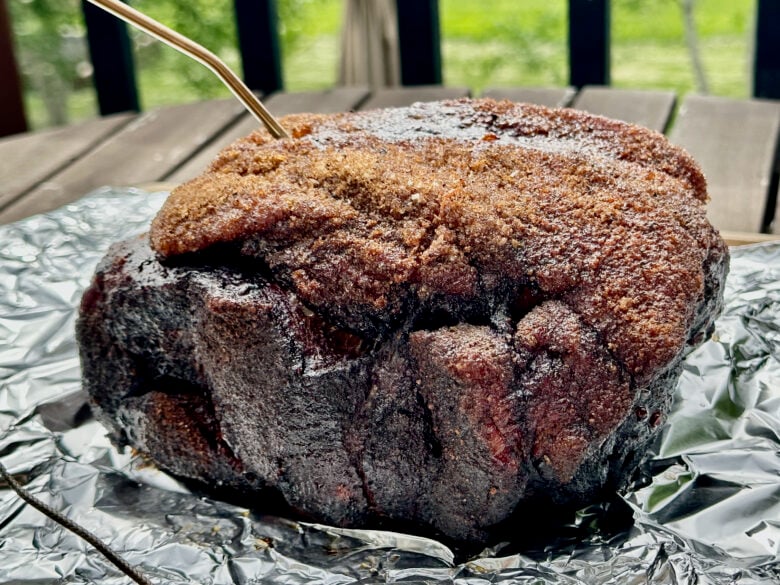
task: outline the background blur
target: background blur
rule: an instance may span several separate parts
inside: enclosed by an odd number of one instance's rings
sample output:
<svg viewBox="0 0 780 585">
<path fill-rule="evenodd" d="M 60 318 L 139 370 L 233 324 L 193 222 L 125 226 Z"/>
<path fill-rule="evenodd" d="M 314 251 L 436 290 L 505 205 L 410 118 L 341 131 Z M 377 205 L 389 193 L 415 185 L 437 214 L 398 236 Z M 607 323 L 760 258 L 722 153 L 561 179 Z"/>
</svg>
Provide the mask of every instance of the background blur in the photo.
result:
<svg viewBox="0 0 780 585">
<path fill-rule="evenodd" d="M 612 0 L 612 86 L 640 89 L 673 89 L 681 96 L 691 92 L 746 98 L 749 94 L 755 4 L 754 0 Z M 514 86 L 565 86 L 567 82 L 567 0 L 440 0 L 443 72 L 445 85 L 470 87 L 475 96 L 485 87 Z M 16 52 L 26 88 L 25 97 L 29 121 L 34 129 L 97 116 L 79 0 L 10 0 L 9 5 L 15 34 Z M 336 85 L 343 0 L 276 0 L 280 19 L 285 90 L 294 91 L 322 89 Z M 214 97 L 228 97 L 228 92 L 209 70 L 143 34 L 133 31 L 140 97 L 144 109 Z M 209 48 L 239 71 L 232 0 L 134 0 L 132 5 Z"/>
</svg>

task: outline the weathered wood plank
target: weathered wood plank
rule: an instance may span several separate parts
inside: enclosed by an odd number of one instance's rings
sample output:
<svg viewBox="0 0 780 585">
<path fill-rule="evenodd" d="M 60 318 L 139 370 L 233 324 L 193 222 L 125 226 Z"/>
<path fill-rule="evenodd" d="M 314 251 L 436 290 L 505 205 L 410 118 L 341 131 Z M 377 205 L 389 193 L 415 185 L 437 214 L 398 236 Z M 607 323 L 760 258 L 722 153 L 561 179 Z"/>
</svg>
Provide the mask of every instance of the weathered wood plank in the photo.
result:
<svg viewBox="0 0 780 585">
<path fill-rule="evenodd" d="M 276 116 L 281 116 L 289 114 L 310 112 L 317 113 L 334 113 L 354 110 L 364 101 L 368 98 L 370 91 L 365 87 L 337 87 L 326 91 L 318 92 L 302 92 L 294 93 L 278 92 L 270 96 L 265 102 L 270 111 Z"/>
<path fill-rule="evenodd" d="M 748 245 L 780 240 L 780 234 L 770 234 L 754 233 L 736 232 L 725 230 L 721 230 L 720 233 L 725 242 L 730 246 L 735 246 Z"/>
<path fill-rule="evenodd" d="M 515 102 L 522 102 L 529 103 L 551 107 L 563 107 L 569 105 L 576 94 L 576 90 L 572 87 L 560 88 L 528 88 L 521 87 L 517 88 L 491 88 L 484 91 L 482 95 L 488 97 L 499 100 L 509 100 Z"/>
<path fill-rule="evenodd" d="M 589 86 L 582 89 L 574 99 L 572 104 L 574 108 L 640 125 L 661 132 L 665 131 L 672 114 L 676 99 L 675 93 L 670 91 L 654 91 L 618 89 L 596 86 Z"/>
<path fill-rule="evenodd" d="M 244 111 L 236 100 L 220 100 L 188 104 L 151 111 L 138 117 L 92 151 L 14 202 L 0 212 L 0 223 L 10 222 L 22 217 L 52 209 L 73 201 L 98 187 L 105 185 L 124 186 L 159 180 L 189 159 L 195 152 L 236 119 Z"/>
<path fill-rule="evenodd" d="M 707 178 L 711 200 L 708 206 L 708 216 L 715 226 L 723 230 L 746 232 L 763 232 L 773 211 L 766 209 L 780 130 L 780 102 L 757 100 L 750 101 L 698 96 L 688 96 L 683 103 L 670 137 L 673 142 L 688 150 L 701 166 Z"/>
<path fill-rule="evenodd" d="M 469 89 L 463 87 L 425 86 L 416 86 L 380 89 L 374 92 L 370 98 L 360 106 L 361 110 L 389 107 L 398 107 L 407 106 L 413 103 L 465 97 L 470 95 Z"/>
<path fill-rule="evenodd" d="M 117 130 L 131 121 L 137 114 L 124 113 L 102 118 L 97 118 L 80 124 L 16 136 L 9 137 L 0 141 L 0 208 L 1 209 L 63 168 L 86 153 Z"/>
<path fill-rule="evenodd" d="M 295 113 L 311 112 L 320 113 L 333 113 L 355 109 L 370 94 L 367 88 L 346 87 L 336 88 L 323 92 L 313 92 L 291 93 L 279 92 L 262 101 L 273 115 L 280 116 Z M 196 176 L 206 168 L 222 148 L 257 129 L 261 125 L 251 116 L 247 114 L 219 135 L 186 163 L 163 178 L 168 183 L 181 183 Z"/>
</svg>

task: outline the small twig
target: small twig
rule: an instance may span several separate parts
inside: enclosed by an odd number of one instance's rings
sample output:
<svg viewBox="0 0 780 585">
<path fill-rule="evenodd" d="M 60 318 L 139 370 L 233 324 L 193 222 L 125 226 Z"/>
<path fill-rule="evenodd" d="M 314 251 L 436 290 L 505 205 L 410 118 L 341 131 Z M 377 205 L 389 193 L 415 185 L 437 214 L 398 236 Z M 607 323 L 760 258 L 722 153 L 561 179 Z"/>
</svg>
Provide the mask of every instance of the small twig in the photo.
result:
<svg viewBox="0 0 780 585">
<path fill-rule="evenodd" d="M 119 0 L 88 0 L 92 3 L 201 63 L 213 71 L 254 116 L 267 128 L 274 138 L 289 138 L 289 134 L 284 129 L 259 100 L 235 73 L 221 60 L 213 53 L 190 39 L 169 28 Z"/>
<path fill-rule="evenodd" d="M 37 510 L 83 539 L 101 553 L 109 561 L 127 576 L 140 585 L 152 585 L 150 581 L 118 554 L 96 536 L 58 511 L 54 509 L 31 494 L 9 474 L 4 466 L 0 462 L 0 476 L 20 498 Z"/>
</svg>

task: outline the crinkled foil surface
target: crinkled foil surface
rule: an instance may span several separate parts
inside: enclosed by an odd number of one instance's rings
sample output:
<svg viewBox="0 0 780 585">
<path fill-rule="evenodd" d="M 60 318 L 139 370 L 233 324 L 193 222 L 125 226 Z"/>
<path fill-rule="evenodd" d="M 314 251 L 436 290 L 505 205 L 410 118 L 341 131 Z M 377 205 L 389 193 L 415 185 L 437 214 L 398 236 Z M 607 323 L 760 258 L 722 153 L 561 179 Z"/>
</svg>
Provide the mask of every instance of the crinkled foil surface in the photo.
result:
<svg viewBox="0 0 780 585">
<path fill-rule="evenodd" d="M 559 538 L 547 539 L 532 551 L 497 546 L 468 561 L 456 562 L 452 552 L 439 543 L 418 537 L 378 531 L 342 530 L 266 516 L 190 492 L 183 485 L 129 453 L 116 452 L 85 406 L 73 330 L 76 308 L 97 262 L 111 242 L 144 231 L 165 195 L 106 188 L 71 206 L 0 228 L 0 461 L 33 493 L 103 539 L 157 583 L 243 584 L 256 583 L 404 583 L 725 584 L 780 583 L 780 245 L 771 244 L 735 249 L 726 294 L 726 307 L 712 338 L 688 357 L 669 421 L 643 468 L 645 478 L 615 502 L 582 510 Z M 0 485 L 0 584 L 87 583 L 117 584 L 130 582 L 91 547 L 20 500 L 6 485 Z M 627 523 L 610 521 L 610 508 L 627 510 Z M 537 525 L 519 526 L 517 532 L 532 535 Z"/>
</svg>

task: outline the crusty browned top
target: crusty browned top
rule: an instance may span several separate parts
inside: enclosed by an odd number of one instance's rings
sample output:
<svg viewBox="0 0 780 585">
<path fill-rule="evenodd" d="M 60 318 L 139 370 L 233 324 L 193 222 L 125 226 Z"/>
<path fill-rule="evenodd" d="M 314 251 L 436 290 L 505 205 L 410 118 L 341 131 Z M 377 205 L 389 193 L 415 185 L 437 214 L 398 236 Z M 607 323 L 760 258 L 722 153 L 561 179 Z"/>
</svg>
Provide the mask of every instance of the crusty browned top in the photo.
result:
<svg viewBox="0 0 780 585">
<path fill-rule="evenodd" d="M 563 301 L 604 338 L 609 348 L 635 378 L 649 378 L 679 352 L 689 336 L 694 312 L 704 293 L 704 269 L 712 250 L 724 245 L 705 217 L 706 183 L 690 156 L 653 131 L 577 111 L 486 100 L 456 100 L 395 109 L 335 115 L 296 115 L 281 120 L 294 139 L 274 140 L 260 130 L 226 148 L 203 175 L 175 189 L 152 224 L 151 245 L 163 258 L 199 251 L 222 242 L 242 242 L 244 254 L 260 258 L 313 309 L 325 308 L 354 330 L 361 330 L 361 315 L 401 322 L 409 308 L 452 298 L 462 304 L 498 295 L 532 295 Z M 491 300 L 511 308 L 516 299 Z"/>
</svg>

